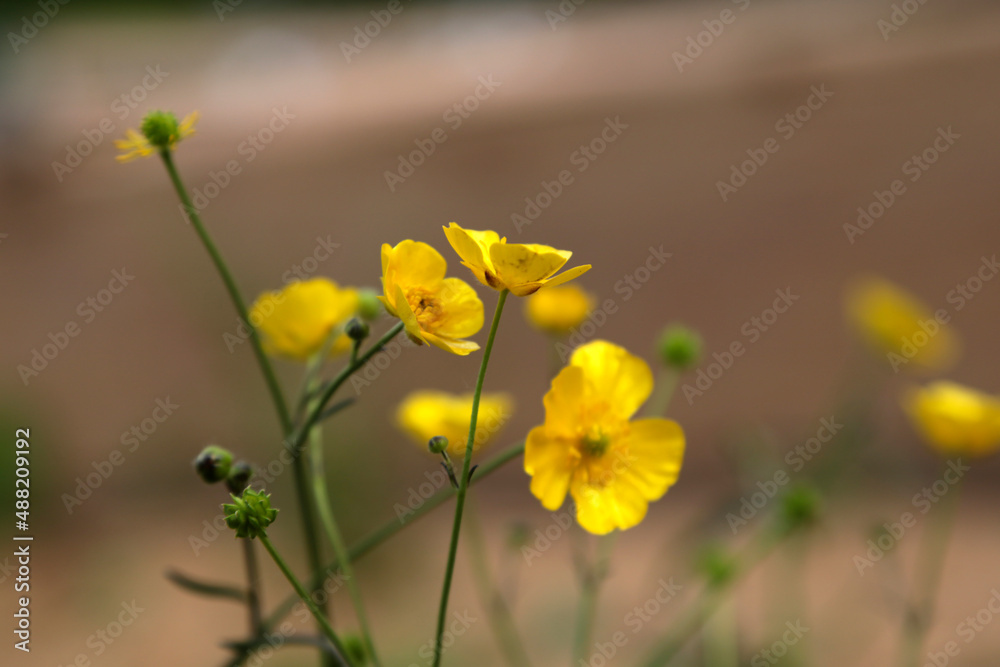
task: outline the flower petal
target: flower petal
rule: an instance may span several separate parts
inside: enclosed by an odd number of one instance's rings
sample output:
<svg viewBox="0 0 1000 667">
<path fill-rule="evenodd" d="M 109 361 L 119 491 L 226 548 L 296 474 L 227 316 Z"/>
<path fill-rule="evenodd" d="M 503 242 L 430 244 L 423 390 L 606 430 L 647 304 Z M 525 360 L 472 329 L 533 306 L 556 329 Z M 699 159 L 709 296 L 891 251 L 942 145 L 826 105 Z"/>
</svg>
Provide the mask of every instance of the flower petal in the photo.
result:
<svg viewBox="0 0 1000 667">
<path fill-rule="evenodd" d="M 550 434 L 570 438 L 576 437 L 581 426 L 580 421 L 581 405 L 585 390 L 585 378 L 583 369 L 572 365 L 568 365 L 562 369 L 552 381 L 550 390 L 545 394 L 543 401 L 545 408 L 545 428 Z"/>
<path fill-rule="evenodd" d="M 585 375 L 589 395 L 603 399 L 607 404 L 610 412 L 621 419 L 629 419 L 651 394 L 653 386 L 653 375 L 647 363 L 621 347 L 602 340 L 597 340 L 585 344 L 576 349 L 570 359 L 570 363 L 581 368 Z"/>
<path fill-rule="evenodd" d="M 450 338 L 465 338 L 476 334 L 482 328 L 484 321 L 483 304 L 474 289 L 462 280 L 458 278 L 446 278 L 441 283 L 440 289 L 435 293 L 435 297 L 438 301 L 442 316 L 440 321 L 434 329 L 435 333 Z"/>
<path fill-rule="evenodd" d="M 557 510 L 562 504 L 569 489 L 573 469 L 570 443 L 563 439 L 551 438 L 544 427 L 536 427 L 529 432 L 526 440 L 524 466 L 527 473 L 532 476 L 530 487 L 532 494 L 539 499 L 544 507 L 551 511 Z"/>
<path fill-rule="evenodd" d="M 543 281 L 561 268 L 568 260 L 573 253 L 537 244 L 515 244 L 497 243 L 489 247 L 490 259 L 494 268 L 494 272 L 508 289 L 512 289 L 516 286 Z"/>
<path fill-rule="evenodd" d="M 655 418 L 639 420 L 631 423 L 629 433 L 622 444 L 627 451 L 626 466 L 619 474 L 626 477 L 646 501 L 658 500 L 677 480 L 683 461 L 685 446 L 685 438 L 682 428 L 672 420 Z"/>
<path fill-rule="evenodd" d="M 452 222 L 448 227 L 443 228 L 446 236 L 452 247 L 462 260 L 464 264 L 474 271 L 492 271 L 490 260 L 489 247 L 500 242 L 499 235 L 493 231 L 480 231 L 464 229 L 456 223 Z M 480 277 L 477 272 L 477 277 L 486 285 L 485 278 Z"/>
<path fill-rule="evenodd" d="M 585 482 L 576 477 L 571 485 L 570 491 L 576 504 L 578 524 L 590 533 L 601 535 L 606 534 L 615 529 L 624 530 L 633 527 L 642 521 L 648 511 L 648 503 L 636 488 L 623 477 L 619 477 L 604 485 Z"/>
<path fill-rule="evenodd" d="M 427 342 L 436 346 L 444 350 L 460 356 L 465 356 L 479 349 L 479 345 L 472 341 L 448 338 L 425 331 L 421 333 L 421 338 Z"/>
<path fill-rule="evenodd" d="M 387 274 L 395 284 L 406 286 L 420 285 L 429 288 L 441 281 L 445 277 L 447 266 L 445 259 L 436 249 L 426 243 L 409 240 L 404 240 L 393 248 L 390 255 Z"/>
</svg>

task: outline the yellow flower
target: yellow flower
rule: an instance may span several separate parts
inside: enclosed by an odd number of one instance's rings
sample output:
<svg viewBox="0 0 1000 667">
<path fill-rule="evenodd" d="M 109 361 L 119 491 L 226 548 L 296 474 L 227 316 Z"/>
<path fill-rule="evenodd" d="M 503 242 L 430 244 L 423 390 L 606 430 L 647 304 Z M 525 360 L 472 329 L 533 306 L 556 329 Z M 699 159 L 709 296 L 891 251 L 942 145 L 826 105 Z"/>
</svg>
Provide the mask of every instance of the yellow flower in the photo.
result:
<svg viewBox="0 0 1000 667">
<path fill-rule="evenodd" d="M 985 456 L 994 452 L 1000 447 L 1000 398 L 952 382 L 938 381 L 925 387 L 912 389 L 904 397 L 903 404 L 916 428 L 931 445 L 943 455 Z"/>
<path fill-rule="evenodd" d="M 195 132 L 194 127 L 200 114 L 196 111 L 189 114 L 178 124 L 175 117 L 170 112 L 150 112 L 143 121 L 142 134 L 133 129 L 126 129 L 126 139 L 115 140 L 115 146 L 124 153 L 115 157 L 117 161 L 126 162 L 141 157 L 146 157 L 155 153 L 162 148 L 172 149 L 182 140 Z"/>
<path fill-rule="evenodd" d="M 463 339 L 477 333 L 483 326 L 483 304 L 471 286 L 457 278 L 446 278 L 446 261 L 437 251 L 426 243 L 405 240 L 393 247 L 383 243 L 381 252 L 384 296 L 379 297 L 389 313 L 401 319 L 411 340 L 420 344 L 427 342 L 457 355 L 466 355 L 480 348 L 477 343 Z"/>
<path fill-rule="evenodd" d="M 527 300 L 525 311 L 529 321 L 537 328 L 551 334 L 564 335 L 569 333 L 586 319 L 594 305 L 594 298 L 586 291 L 575 285 L 550 288 L 536 292 Z"/>
<path fill-rule="evenodd" d="M 426 451 L 429 440 L 436 436 L 443 436 L 448 439 L 448 453 L 461 460 L 464 456 L 470 428 L 473 394 L 456 395 L 443 392 L 422 390 L 414 392 L 407 396 L 398 408 L 396 417 L 398 425 L 413 437 L 414 441 Z M 477 451 L 491 440 L 512 415 L 512 401 L 506 394 L 482 394 L 480 400 L 476 432 L 472 448 Z"/>
<path fill-rule="evenodd" d="M 927 369 L 942 370 L 951 366 L 958 354 L 959 346 L 957 334 L 924 303 L 895 285 L 880 278 L 870 277 L 858 281 L 849 289 L 846 302 L 848 317 L 867 343 L 877 352 L 886 354 L 894 370 L 911 361 Z"/>
<path fill-rule="evenodd" d="M 568 491 L 575 500 L 578 523 L 590 533 L 605 534 L 615 529 L 624 530 L 640 523 L 646 514 L 649 502 L 659 499 L 676 480 L 682 464 L 685 442 L 683 431 L 676 422 L 659 418 L 629 421 L 654 388 L 652 374 L 648 365 L 622 348 L 605 341 L 593 341 L 576 349 L 566 367 L 557 375 L 544 399 L 546 415 L 544 424 L 531 430 L 526 440 L 525 471 L 532 476 L 531 491 L 550 511 L 559 509 Z"/>
<path fill-rule="evenodd" d="M 263 347 L 267 353 L 305 361 L 319 352 L 335 328 L 342 325 L 355 314 L 358 304 L 358 292 L 352 288 L 341 288 L 334 282 L 325 278 L 314 278 L 309 280 L 289 283 L 283 290 L 261 294 L 250 308 L 249 319 L 261 335 Z M 352 341 L 342 332 L 333 342 L 330 351 L 330 356 L 350 350 Z"/>
<path fill-rule="evenodd" d="M 572 252 L 536 244 L 509 244 L 494 231 L 482 231 L 466 230 L 453 222 L 444 231 L 452 247 L 481 283 L 499 291 L 506 289 L 516 296 L 527 296 L 546 286 L 553 287 L 573 279 L 591 269 L 590 265 L 577 266 L 557 276 L 553 275 L 571 258 Z"/>
</svg>

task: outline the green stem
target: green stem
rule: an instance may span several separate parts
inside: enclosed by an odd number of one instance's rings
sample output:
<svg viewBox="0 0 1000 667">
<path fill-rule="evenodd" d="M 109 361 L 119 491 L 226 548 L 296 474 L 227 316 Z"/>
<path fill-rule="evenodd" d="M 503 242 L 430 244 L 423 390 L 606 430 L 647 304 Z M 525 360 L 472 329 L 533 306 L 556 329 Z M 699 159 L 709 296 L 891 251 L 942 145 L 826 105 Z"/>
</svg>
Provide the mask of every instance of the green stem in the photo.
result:
<svg viewBox="0 0 1000 667">
<path fill-rule="evenodd" d="M 599 552 L 594 565 L 586 567 L 582 570 L 582 589 L 576 624 L 572 666 L 590 663 L 590 646 L 596 616 L 598 595 L 601 585 L 606 577 L 612 549 L 615 539 L 615 534 L 599 537 Z"/>
<path fill-rule="evenodd" d="M 259 539 L 272 558 L 296 592 L 298 596 L 314 616 L 324 634 L 331 642 L 339 655 L 337 656 L 339 664 L 350 667 L 351 663 L 348 654 L 324 614 L 320 611 L 302 585 L 296 578 L 287 565 L 280 556 L 266 535 L 261 533 Z"/>
<path fill-rule="evenodd" d="M 922 661 L 920 656 L 927 631 L 930 627 L 942 576 L 949 542 L 959 501 L 963 477 L 958 479 L 944 501 L 936 519 L 925 530 L 923 535 L 917 596 L 908 601 L 904 623 L 903 667 L 918 667 Z"/>
<path fill-rule="evenodd" d="M 259 574 L 254 546 L 251 539 L 242 539 L 243 544 L 247 578 L 247 587 L 246 598 L 249 614 L 251 637 L 260 634 L 262 621 L 261 606 L 259 591 Z"/>
<path fill-rule="evenodd" d="M 250 335 L 250 341 L 279 418 L 283 433 L 290 433 L 292 424 L 289 411 L 272 366 L 262 347 L 258 331 L 250 322 L 247 307 L 226 264 L 202 222 L 196 208 L 191 201 L 177 170 L 170 149 L 164 149 L 160 153 L 172 183 L 192 225 L 215 266 L 222 280 L 240 319 L 246 325 Z"/>
<path fill-rule="evenodd" d="M 368 655 L 375 667 L 381 667 L 372 639 L 363 601 L 351 562 L 350 555 L 336 520 L 328 494 L 323 459 L 322 434 L 321 427 L 317 427 L 312 430 L 311 450 L 313 474 L 313 493 L 322 525 L 339 564 L 339 568 L 347 582 L 347 586 L 358 621 L 362 638 Z"/>
<path fill-rule="evenodd" d="M 508 290 L 502 290 L 500 294 L 484 352 L 473 397 L 469 434 L 464 459 L 462 476 L 460 477 L 454 518 L 447 562 L 438 614 L 433 667 L 439 667 L 442 654 L 442 644 L 445 628 L 447 609 L 456 558 L 465 499 L 469 485 L 470 468 L 477 424 L 478 411 L 485 375 L 505 301 L 509 293 Z"/>
<path fill-rule="evenodd" d="M 434 510 L 446 501 L 456 495 L 457 491 L 449 485 L 442 491 L 429 498 L 419 507 L 400 517 L 391 519 L 359 541 L 348 550 L 350 560 L 356 561 L 420 518 Z M 238 655 L 228 663 L 228 667 L 239 667 L 249 657 L 252 650 L 266 642 L 263 634 L 272 631 L 290 612 L 296 603 L 298 597 L 294 594 L 286 598 L 272 614 L 265 619 L 262 627 L 262 635 L 241 649 Z M 499 454 L 477 468 L 477 473 L 472 483 L 483 479 L 507 463 L 523 454 L 525 444 L 521 442 Z M 340 563 L 336 559 L 325 568 L 316 574 L 308 584 L 312 587 L 321 585 L 327 576 L 338 569 Z"/>
<path fill-rule="evenodd" d="M 470 558 L 475 581 L 481 603 L 487 615 L 491 628 L 504 657 L 511 667 L 530 667 L 531 663 L 520 636 L 509 607 L 501 593 L 495 585 L 489 567 L 482 527 L 476 510 L 470 497 L 467 501 L 470 506 L 467 521 L 467 529 Z"/>
<path fill-rule="evenodd" d="M 664 417 L 671 402 L 680 380 L 681 374 L 676 370 L 672 368 L 668 368 L 660 371 L 655 391 L 652 398 L 647 405 L 644 415 L 649 418 L 659 418 Z"/>
</svg>

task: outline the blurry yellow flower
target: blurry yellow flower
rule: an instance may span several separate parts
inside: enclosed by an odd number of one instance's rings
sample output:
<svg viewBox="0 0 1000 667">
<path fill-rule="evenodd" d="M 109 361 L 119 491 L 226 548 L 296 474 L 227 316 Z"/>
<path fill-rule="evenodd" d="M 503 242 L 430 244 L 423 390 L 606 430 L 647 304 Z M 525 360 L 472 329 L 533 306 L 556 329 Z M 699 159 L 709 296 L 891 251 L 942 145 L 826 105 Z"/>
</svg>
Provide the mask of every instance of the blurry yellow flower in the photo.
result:
<svg viewBox="0 0 1000 667">
<path fill-rule="evenodd" d="M 529 297 L 526 303 L 526 313 L 529 320 L 535 327 L 551 334 L 564 335 L 569 333 L 586 319 L 594 305 L 594 298 L 587 292 L 575 285 L 549 288 L 539 291 Z"/>
<path fill-rule="evenodd" d="M 314 278 L 306 281 L 289 283 L 283 290 L 261 294 L 251 307 L 249 314 L 250 321 L 260 333 L 264 349 L 268 354 L 285 356 L 305 361 L 321 350 L 334 328 L 342 325 L 355 314 L 358 304 L 358 292 L 352 288 L 341 288 L 334 282 L 325 278 Z M 342 332 L 332 343 L 330 356 L 350 350 L 352 341 Z"/>
<path fill-rule="evenodd" d="M 440 348 L 458 355 L 466 355 L 480 348 L 477 343 L 463 339 L 478 332 L 483 326 L 483 304 L 475 292 L 467 283 L 457 278 L 446 278 L 446 261 L 437 251 L 426 243 L 405 240 L 393 247 L 383 243 L 381 252 L 384 296 L 379 297 L 389 313 L 401 319 L 404 323 L 408 336 L 417 343 L 430 343 Z"/>
<path fill-rule="evenodd" d="M 936 313 L 918 299 L 891 283 L 880 278 L 870 277 L 857 281 L 848 291 L 846 303 L 848 317 L 864 339 L 875 351 L 886 354 L 894 370 L 911 361 L 926 369 L 941 370 L 951 366 L 958 354 L 959 346 L 957 335 L 946 322 L 949 318 L 946 313 Z"/>
<path fill-rule="evenodd" d="M 495 232 L 466 230 L 453 222 L 444 231 L 452 247 L 481 283 L 498 291 L 506 289 L 516 296 L 526 296 L 535 292 L 545 285 L 552 287 L 569 281 L 590 269 L 590 265 L 577 266 L 557 276 L 553 275 L 571 258 L 572 252 L 536 244 L 509 244 Z"/>
<path fill-rule="evenodd" d="M 985 456 L 992 453 L 1000 447 L 1000 398 L 960 385 L 945 381 L 937 381 L 925 387 L 912 389 L 904 398 L 903 403 L 917 429 L 930 444 L 943 455 Z"/>
<path fill-rule="evenodd" d="M 448 439 L 448 453 L 461 460 L 464 456 L 470 428 L 473 394 L 456 395 L 443 392 L 422 390 L 414 392 L 407 396 L 398 408 L 396 417 L 398 425 L 413 437 L 414 441 L 426 451 L 429 440 L 436 436 L 443 436 Z M 502 394 L 482 394 L 480 400 L 477 426 L 473 447 L 476 452 L 491 440 L 512 415 L 512 402 L 509 396 Z"/>
<path fill-rule="evenodd" d="M 194 127 L 200 114 L 196 111 L 189 114 L 178 124 L 172 113 L 166 112 L 152 112 L 144 119 L 141 133 L 131 129 L 126 129 L 126 139 L 115 140 L 115 146 L 124 153 L 115 157 L 117 161 L 126 162 L 141 157 L 146 157 L 155 153 L 161 148 L 173 148 L 182 140 L 195 132 Z"/>
<path fill-rule="evenodd" d="M 675 421 L 657 418 L 628 421 L 652 392 L 653 380 L 649 365 L 623 348 L 604 341 L 593 341 L 576 349 L 566 367 L 557 375 L 544 399 L 546 414 L 544 424 L 531 430 L 526 440 L 525 471 L 532 476 L 531 490 L 545 508 L 553 511 L 560 508 L 568 491 L 576 502 L 577 520 L 590 533 L 605 534 L 617 528 L 623 530 L 636 525 L 645 517 L 649 502 L 659 499 L 676 480 L 682 464 L 685 442 L 683 431 Z"/>
</svg>

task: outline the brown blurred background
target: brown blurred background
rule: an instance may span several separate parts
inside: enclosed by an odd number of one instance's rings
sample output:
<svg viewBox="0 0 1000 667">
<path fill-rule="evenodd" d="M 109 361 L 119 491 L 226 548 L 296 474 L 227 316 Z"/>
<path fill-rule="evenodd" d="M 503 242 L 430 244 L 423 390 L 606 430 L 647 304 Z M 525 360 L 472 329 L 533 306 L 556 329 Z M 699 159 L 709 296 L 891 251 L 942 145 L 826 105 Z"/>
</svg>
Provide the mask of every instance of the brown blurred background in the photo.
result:
<svg viewBox="0 0 1000 667">
<path fill-rule="evenodd" d="M 197 134 L 181 146 L 176 159 L 189 188 L 211 197 L 203 215 L 248 298 L 276 286 L 323 243 L 338 245 L 314 271 L 348 285 L 379 286 L 378 245 L 410 238 L 431 242 L 447 256 L 454 275 L 466 276 L 440 230 L 448 222 L 568 249 L 594 268 L 578 282 L 617 308 L 597 333 L 655 362 L 654 340 L 665 323 L 680 320 L 702 332 L 710 355 L 741 339 L 748 351 L 702 396 L 689 403 L 678 393 L 670 411 L 688 433 L 688 454 L 681 480 L 640 526 L 620 537 L 599 611 L 595 640 L 605 639 L 670 576 L 696 593 L 691 557 L 705 531 L 730 539 L 721 514 L 703 518 L 716 500 L 741 494 L 728 447 L 763 440 L 779 458 L 835 412 L 846 369 L 864 363 L 842 321 L 844 283 L 861 271 L 881 274 L 951 314 L 964 340 L 964 356 L 948 377 L 988 391 L 1000 391 L 1000 356 L 996 349 L 1000 281 L 989 282 L 958 312 L 946 296 L 998 251 L 996 163 L 1000 9 L 990 2 L 927 2 L 884 40 L 894 2 L 797 2 L 583 3 L 564 21 L 550 22 L 560 3 L 408 3 L 356 54 L 342 49 L 384 4 L 341 7 L 212 4 L 206 0 L 178 12 L 65 6 L 26 42 L 6 44 L 1 61 L 0 272 L 7 287 L 2 349 L 5 443 L 23 426 L 32 434 L 33 652 L 25 657 L 5 645 L 3 664 L 69 665 L 81 655 L 96 665 L 216 665 L 227 656 L 218 643 L 245 633 L 245 613 L 232 603 L 198 599 L 165 581 L 167 568 L 239 585 L 243 576 L 238 544 L 227 534 L 196 553 L 191 544 L 224 497 L 194 477 L 189 461 L 206 442 L 218 442 L 259 463 L 273 459 L 279 432 L 247 344 L 226 348 L 237 320 L 156 159 L 118 165 L 112 143 L 152 108 L 202 112 Z M 877 387 L 877 452 L 858 456 L 848 474 L 857 487 L 832 503 L 808 550 L 777 556 L 738 592 L 742 664 L 779 637 L 783 622 L 799 619 L 811 628 L 801 648 L 814 664 L 882 665 L 896 657 L 900 623 L 897 578 L 910 577 L 919 538 L 902 539 L 895 562 L 860 577 L 851 558 L 864 551 L 870 527 L 912 509 L 909 497 L 937 478 L 939 464 L 916 439 L 897 406 L 897 391 L 914 378 L 874 362 L 887 381 Z M 420 386 L 466 392 L 473 384 L 477 364 L 430 349 L 407 348 L 327 433 L 334 500 L 351 541 L 383 522 L 437 464 L 402 436 L 388 417 L 403 394 Z M 528 479 L 516 461 L 475 488 L 497 570 L 537 665 L 568 664 L 576 590 L 567 538 L 530 566 L 506 543 L 512 525 L 543 530 L 553 520 L 528 493 Z M 431 635 L 452 512 L 443 507 L 358 563 L 377 639 L 389 665 L 428 664 L 416 651 Z M 1000 587 L 994 461 L 982 461 L 971 473 L 926 650 L 938 650 Z M 541 399 L 551 376 L 546 341 L 526 324 L 516 301 L 503 320 L 486 386 L 516 395 L 518 412 L 493 447 L 518 440 L 543 417 Z M 300 573 L 305 569 L 289 475 L 270 487 L 285 513 L 273 534 Z M 453 665 L 501 665 L 485 622 L 476 622 L 445 657 Z M 613 664 L 636 664 L 682 607 L 677 600 L 623 648 Z M 440 126 L 448 138 L 393 191 L 384 175 Z M 27 386 L 17 370 L 72 321 L 81 331 Z M 844 229 L 897 178 L 907 190 L 852 244 Z M 717 185 L 772 136 L 780 148 L 724 202 Z M 977 634 L 952 664 L 993 665 L 1000 646 L 1000 622 Z M 771 305 L 779 288 L 800 298 L 754 343 L 741 332 L 746 322 Z M 71 513 L 63 500 L 116 449 L 125 461 Z M 521 231 L 512 219 L 567 168 L 574 181 Z M 122 436 L 168 398 L 179 407 L 132 451 L 123 448 Z M 680 71 L 674 57 L 726 9 L 735 19 Z M 959 137 L 914 183 L 902 169 L 949 128 Z M 451 608 L 483 618 L 463 556 Z M 635 291 L 621 282 L 645 263 L 652 247 L 673 255 Z M 112 643 L 94 638 L 132 601 L 144 611 Z M 791 132 L 780 122 L 819 89 L 833 94 Z M 100 297 L 117 270 L 135 277 L 98 312 L 85 300 Z M 610 121 L 624 127 L 593 161 L 579 157 Z M 265 562 L 269 608 L 289 591 L 274 567 Z M 266 662 L 273 665 L 316 664 L 308 652 L 289 648 Z M 7 13 L 4 33 L 21 31 L 37 4 Z M 477 92 L 483 97 L 458 127 L 448 110 Z M 240 168 L 224 188 L 205 188 L 230 160 Z M 0 610 L 14 609 L 13 575 L 4 570 Z M 287 390 L 297 388 L 298 366 L 277 362 Z M 340 592 L 335 613 L 353 627 L 347 594 Z M 799 592 L 802 604 L 787 606 L 788 588 Z"/>
</svg>

